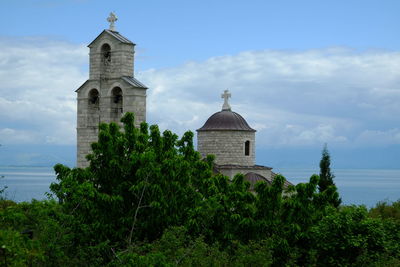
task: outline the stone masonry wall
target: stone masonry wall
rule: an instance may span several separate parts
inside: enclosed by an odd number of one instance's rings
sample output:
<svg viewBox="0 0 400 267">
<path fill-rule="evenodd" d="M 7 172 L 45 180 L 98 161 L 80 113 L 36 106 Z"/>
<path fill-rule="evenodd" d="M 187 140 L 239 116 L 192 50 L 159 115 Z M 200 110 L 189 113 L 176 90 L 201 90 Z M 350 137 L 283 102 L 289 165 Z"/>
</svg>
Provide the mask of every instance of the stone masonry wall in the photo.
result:
<svg viewBox="0 0 400 267">
<path fill-rule="evenodd" d="M 92 143 L 97 141 L 98 131 L 98 127 L 87 127 L 85 128 L 77 128 L 78 145 L 77 158 L 77 167 L 86 167 L 88 166 L 88 162 L 86 159 L 86 155 L 90 153 L 91 151 L 91 145 Z"/>
<path fill-rule="evenodd" d="M 198 150 L 204 158 L 207 155 L 212 154 L 216 156 L 215 163 L 222 165 L 227 164 L 251 166 L 255 164 L 255 133 L 246 131 L 198 131 Z M 250 156 L 245 156 L 245 142 L 250 140 Z"/>
<path fill-rule="evenodd" d="M 85 87 L 80 89 L 78 93 L 77 132 L 77 167 L 86 167 L 87 165 L 85 157 L 90 151 L 90 144 L 97 141 L 98 131 L 98 126 L 100 122 L 104 122 L 109 123 L 113 121 L 118 123 L 125 112 L 133 112 L 135 115 L 135 126 L 138 127 L 140 123 L 146 120 L 146 90 L 141 88 L 133 88 L 127 85 L 123 82 L 117 82 L 117 78 L 112 80 L 104 81 L 101 84 L 97 81 L 89 82 Z M 113 97 L 110 95 L 111 89 L 117 85 L 122 89 L 123 93 L 122 99 L 123 103 L 122 111 L 111 108 Z M 99 103 L 96 105 L 90 104 L 88 95 L 90 90 L 95 89 L 99 91 Z M 118 115 L 114 113 L 118 111 Z"/>
<path fill-rule="evenodd" d="M 126 76 L 133 77 L 134 69 L 134 45 L 132 44 L 121 43 L 114 38 L 107 35 L 103 35 L 101 39 L 96 42 L 90 49 L 90 79 L 111 78 L 118 78 L 122 76 Z M 104 64 L 101 48 L 105 44 L 109 44 L 111 47 L 111 61 L 106 64 Z"/>
</svg>

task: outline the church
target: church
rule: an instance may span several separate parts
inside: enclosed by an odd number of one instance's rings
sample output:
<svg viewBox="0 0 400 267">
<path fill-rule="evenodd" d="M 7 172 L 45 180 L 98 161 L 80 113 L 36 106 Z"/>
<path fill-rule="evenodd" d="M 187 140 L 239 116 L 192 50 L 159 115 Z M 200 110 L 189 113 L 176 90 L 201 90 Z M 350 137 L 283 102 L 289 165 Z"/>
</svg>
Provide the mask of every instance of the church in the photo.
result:
<svg viewBox="0 0 400 267">
<path fill-rule="evenodd" d="M 87 167 L 88 163 L 85 156 L 90 153 L 90 144 L 97 141 L 100 122 L 119 122 L 124 113 L 131 112 L 135 114 L 135 125 L 139 126 L 141 122 L 146 121 L 146 92 L 148 88 L 134 77 L 134 64 L 135 44 L 115 30 L 115 22 L 117 18 L 114 13 L 110 13 L 108 20 L 110 27 L 102 31 L 88 46 L 90 50 L 89 55 L 89 79 L 76 90 L 77 100 L 77 167 Z M 242 173 L 252 186 L 258 181 L 264 181 L 270 184 L 275 176 L 270 167 L 256 165 L 255 149 L 256 141 L 255 136 L 256 132 L 239 113 L 232 111 L 229 102 L 231 95 L 227 89 L 222 95 L 223 101 L 222 110 L 211 115 L 201 128 L 197 129 L 198 150 L 203 157 L 211 154 L 215 155 L 215 172 L 223 174 L 231 178 L 238 173 Z"/>
</svg>

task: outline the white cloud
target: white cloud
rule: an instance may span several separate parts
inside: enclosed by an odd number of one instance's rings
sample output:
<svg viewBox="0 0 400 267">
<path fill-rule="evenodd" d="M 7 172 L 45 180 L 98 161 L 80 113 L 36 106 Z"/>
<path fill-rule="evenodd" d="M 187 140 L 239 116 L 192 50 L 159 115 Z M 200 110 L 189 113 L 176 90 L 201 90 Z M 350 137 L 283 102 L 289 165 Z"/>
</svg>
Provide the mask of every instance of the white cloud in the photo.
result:
<svg viewBox="0 0 400 267">
<path fill-rule="evenodd" d="M 36 143 L 37 136 L 35 132 L 32 132 L 24 130 L 18 130 L 7 128 L 2 128 L 4 129 L 0 129 L 0 140 L 5 140 L 9 144 L 27 144 Z"/>
<path fill-rule="evenodd" d="M 161 129 L 170 129 L 180 134 L 187 130 L 195 130 L 201 127 L 208 117 L 221 109 L 222 101 L 219 96 L 225 88 L 232 92 L 231 106 L 233 110 L 241 114 L 257 132 L 257 144 L 263 146 L 313 146 L 326 142 L 341 145 L 358 145 L 362 146 L 388 144 L 398 144 L 398 127 L 400 119 L 400 53 L 387 51 L 359 51 L 343 48 L 328 48 L 303 51 L 248 51 L 235 55 L 215 57 L 201 62 L 190 62 L 173 68 L 144 70 L 136 77 L 148 86 L 147 115 L 149 122 L 159 124 Z M 32 39 L 0 39 L 0 81 L 0 143 L 35 143 L 74 144 L 76 140 L 76 96 L 74 91 L 87 79 L 88 51 L 84 45 L 76 45 L 65 42 Z"/>
<path fill-rule="evenodd" d="M 288 51 L 248 51 L 236 55 L 211 58 L 203 62 L 191 62 L 174 68 L 144 71 L 139 77 L 150 87 L 148 98 L 150 108 L 148 117 L 154 122 L 181 133 L 185 130 L 199 128 L 211 114 L 220 110 L 223 101 L 219 98 L 222 91 L 227 88 L 231 90 L 233 96 L 231 103 L 233 110 L 242 114 L 251 125 L 258 130 L 257 143 L 263 145 L 312 145 L 326 142 L 344 145 L 361 144 L 355 141 L 361 133 L 375 128 L 389 128 L 400 123 L 400 75 L 400 53 L 387 51 L 359 51 L 343 48 L 330 48 L 326 49 L 292 52 Z"/>
<path fill-rule="evenodd" d="M 0 41 L 1 48 L 0 53 L 0 96 L 0 123 L 9 129 L 22 134 L 25 138 L 10 137 L 4 134 L 0 136 L 0 142 L 7 143 L 21 142 L 38 143 L 75 144 L 76 111 L 75 90 L 88 77 L 82 67 L 87 63 L 87 49 L 83 46 L 37 38 L 2 39 Z"/>
<path fill-rule="evenodd" d="M 394 129 L 386 130 L 366 130 L 364 131 L 357 137 L 356 142 L 362 144 L 360 145 L 372 144 L 376 146 L 383 145 L 389 145 L 400 144 L 400 129 L 396 128 L 392 128 Z"/>
</svg>

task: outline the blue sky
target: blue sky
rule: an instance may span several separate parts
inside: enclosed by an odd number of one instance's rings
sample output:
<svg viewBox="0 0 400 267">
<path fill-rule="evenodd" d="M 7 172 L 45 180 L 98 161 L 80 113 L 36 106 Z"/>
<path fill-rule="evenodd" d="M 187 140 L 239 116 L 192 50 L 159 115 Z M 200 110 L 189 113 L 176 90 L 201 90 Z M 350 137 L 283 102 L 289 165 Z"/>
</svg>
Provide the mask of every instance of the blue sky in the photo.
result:
<svg viewBox="0 0 400 267">
<path fill-rule="evenodd" d="M 72 162 L 75 156 L 71 150 L 65 155 L 59 149 L 75 146 L 76 107 L 74 90 L 88 78 L 88 44 L 108 25 L 106 18 L 110 11 L 115 11 L 119 19 L 116 24 L 117 30 L 136 44 L 135 76 L 148 86 L 148 121 L 180 133 L 199 128 L 210 115 L 221 108 L 220 92 L 228 88 L 232 93 L 232 108 L 244 116 L 257 132 L 258 163 L 273 166 L 309 165 L 318 161 L 323 143 L 327 143 L 334 156 L 346 167 L 383 167 L 400 168 L 400 163 L 393 158 L 400 155 L 400 39 L 398 35 L 400 2 L 396 1 L 157 1 L 21 1 L 2 0 L 2 10 L 0 36 L 0 137 L 0 164 L 35 164 L 35 158 L 46 158 Z M 25 155 L 20 148 L 12 149 L 22 145 L 29 147 Z"/>
<path fill-rule="evenodd" d="M 137 43 L 143 54 L 141 68 L 164 67 L 173 66 L 191 60 L 204 60 L 210 57 L 238 53 L 243 51 L 271 49 L 296 50 L 322 48 L 334 46 L 345 46 L 358 49 L 382 49 L 399 50 L 400 40 L 398 33 L 400 3 L 396 1 L 346 0 L 324 1 L 315 0 L 289 1 L 276 1 L 256 0 L 250 1 L 173 1 L 152 0 L 146 1 L 136 1 L 42 0 L 32 1 L 2 0 L 3 11 L 0 20 L 3 26 L 1 30 L 1 36 L 42 36 L 77 43 L 87 44 L 103 29 L 109 26 L 105 19 L 109 11 L 115 11 L 119 18 L 117 29 Z"/>
</svg>

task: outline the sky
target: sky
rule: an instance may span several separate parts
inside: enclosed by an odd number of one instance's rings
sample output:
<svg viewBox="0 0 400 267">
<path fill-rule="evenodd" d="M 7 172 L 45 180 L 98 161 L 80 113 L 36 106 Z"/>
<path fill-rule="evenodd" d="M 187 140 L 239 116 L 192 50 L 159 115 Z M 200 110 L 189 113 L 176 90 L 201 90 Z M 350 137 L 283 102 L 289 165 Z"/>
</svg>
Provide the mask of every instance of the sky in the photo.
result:
<svg viewBox="0 0 400 267">
<path fill-rule="evenodd" d="M 208 117 L 221 109 L 223 101 L 219 96 L 227 88 L 232 93 L 231 104 L 233 111 L 240 113 L 256 131 L 257 163 L 273 167 L 304 167 L 317 166 L 324 143 L 328 144 L 334 166 L 342 168 L 400 168 L 400 38 L 398 33 L 400 2 L 387 0 L 267 1 L 214 1 L 153 0 L 143 1 L 43 0 L 32 1 L 12 0 L 0 0 L 3 12 L 0 18 L 0 150 L 0 165 L 44 165 L 59 162 L 71 165 L 75 164 L 76 130 L 76 90 L 88 77 L 88 44 L 109 26 L 106 18 L 112 10 L 117 14 L 116 30 L 136 44 L 134 76 L 149 87 L 147 94 L 147 121 L 180 134 L 188 130 L 194 131 L 202 126 Z"/>
</svg>

